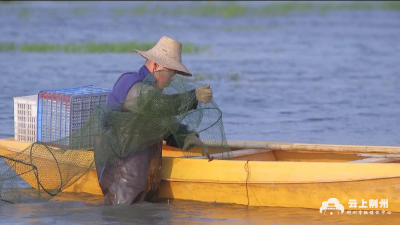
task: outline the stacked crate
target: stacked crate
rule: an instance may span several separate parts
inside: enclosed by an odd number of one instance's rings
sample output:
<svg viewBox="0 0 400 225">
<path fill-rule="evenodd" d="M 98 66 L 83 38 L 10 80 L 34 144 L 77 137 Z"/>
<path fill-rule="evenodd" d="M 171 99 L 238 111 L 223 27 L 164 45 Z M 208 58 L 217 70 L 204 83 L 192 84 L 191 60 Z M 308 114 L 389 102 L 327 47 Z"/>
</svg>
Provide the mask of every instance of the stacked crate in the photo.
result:
<svg viewBox="0 0 400 225">
<path fill-rule="evenodd" d="M 58 146 L 67 146 L 74 142 L 75 147 L 84 148 L 92 148 L 94 143 L 94 139 L 91 135 L 84 136 L 74 140 L 68 137 L 74 132 L 79 130 L 88 120 L 92 112 L 97 106 L 106 104 L 107 97 L 111 89 L 98 87 L 94 87 L 93 85 L 86 86 L 68 89 L 50 90 L 41 91 L 38 96 L 37 130 L 37 141 L 57 143 Z M 91 129 L 101 129 L 98 127 L 91 127 Z"/>
<path fill-rule="evenodd" d="M 36 141 L 36 132 L 37 128 L 36 125 L 37 109 L 37 105 L 38 95 L 31 95 L 29 96 L 14 97 L 14 138 L 16 141 L 31 142 L 31 143 Z"/>
</svg>

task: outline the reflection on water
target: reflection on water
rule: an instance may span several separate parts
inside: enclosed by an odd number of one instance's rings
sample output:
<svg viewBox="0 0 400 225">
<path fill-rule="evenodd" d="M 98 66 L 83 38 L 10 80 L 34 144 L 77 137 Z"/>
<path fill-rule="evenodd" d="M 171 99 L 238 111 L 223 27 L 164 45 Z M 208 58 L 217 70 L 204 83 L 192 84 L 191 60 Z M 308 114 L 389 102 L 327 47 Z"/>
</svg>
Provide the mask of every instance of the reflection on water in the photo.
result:
<svg viewBox="0 0 400 225">
<path fill-rule="evenodd" d="M 62 194 L 48 203 L 17 204 L 13 205 L 0 204 L 0 215 L 3 223 L 63 224 L 169 224 L 258 224 L 363 224 L 400 224 L 400 214 L 396 213 L 381 215 L 350 215 L 344 214 L 338 215 L 320 214 L 319 210 L 311 209 L 293 208 L 251 207 L 247 208 L 243 205 L 206 203 L 178 200 L 163 200 L 159 203 L 144 203 L 128 206 L 102 206 L 101 202 L 102 200 L 101 196 L 96 196 L 85 194 Z"/>
</svg>

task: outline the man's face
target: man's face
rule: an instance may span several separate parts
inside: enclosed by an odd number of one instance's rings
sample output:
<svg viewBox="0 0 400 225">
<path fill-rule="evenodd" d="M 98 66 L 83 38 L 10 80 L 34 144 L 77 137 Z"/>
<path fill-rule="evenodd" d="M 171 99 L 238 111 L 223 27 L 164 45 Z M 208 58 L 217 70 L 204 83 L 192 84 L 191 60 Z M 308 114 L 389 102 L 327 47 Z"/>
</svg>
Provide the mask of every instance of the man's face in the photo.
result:
<svg viewBox="0 0 400 225">
<path fill-rule="evenodd" d="M 175 75 L 177 71 L 166 68 L 159 65 L 158 66 L 153 74 L 155 78 L 157 81 L 157 87 L 161 89 L 168 87 L 170 85 L 171 81 L 173 81 L 175 77 Z"/>
</svg>

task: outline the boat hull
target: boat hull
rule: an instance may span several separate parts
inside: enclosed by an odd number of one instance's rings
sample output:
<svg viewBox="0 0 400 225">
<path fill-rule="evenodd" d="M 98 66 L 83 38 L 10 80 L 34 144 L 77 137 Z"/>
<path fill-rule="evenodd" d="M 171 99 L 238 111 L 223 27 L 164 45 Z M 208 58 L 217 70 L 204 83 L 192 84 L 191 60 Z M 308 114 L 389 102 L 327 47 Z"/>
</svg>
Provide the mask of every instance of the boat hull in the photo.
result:
<svg viewBox="0 0 400 225">
<path fill-rule="evenodd" d="M 400 163 L 347 163 L 352 160 L 363 159 L 344 152 L 340 154 L 284 152 L 267 152 L 229 160 L 218 160 L 179 158 L 181 152 L 168 147 L 163 148 L 162 179 L 160 190 L 160 198 L 177 199 L 221 203 L 229 203 L 254 206 L 289 207 L 297 207 L 319 209 L 324 201 L 333 198 L 337 199 L 344 209 L 351 210 L 382 210 L 396 212 L 400 212 L 400 200 L 397 195 L 400 191 Z M 76 182 L 62 192 L 83 192 L 98 195 L 103 195 L 98 183 L 96 171 L 93 169 L 86 173 Z M 0 155 L 9 154 L 22 149 L 30 145 L 0 140 Z M 388 204 L 382 207 L 378 204 L 376 208 L 369 208 L 369 199 L 379 200 L 387 199 Z M 349 200 L 357 200 L 357 208 L 350 208 Z M 360 208 L 364 200 L 366 208 Z M 25 179 L 28 183 L 33 181 Z"/>
<path fill-rule="evenodd" d="M 184 165 L 180 165 L 175 161 L 180 159 L 164 158 L 165 170 L 171 169 L 175 171 L 170 174 L 163 174 L 163 180 L 160 191 L 161 198 L 193 200 L 205 202 L 228 203 L 255 206 L 286 207 L 296 207 L 320 209 L 323 202 L 336 197 L 346 210 L 380 210 L 400 212 L 400 203 L 398 199 L 398 194 L 400 190 L 400 179 L 396 173 L 383 177 L 379 176 L 387 170 L 400 169 L 397 164 L 380 164 L 368 165 L 336 163 L 308 163 L 290 162 L 247 162 L 233 161 L 231 167 L 224 164 L 217 166 L 216 164 L 213 169 L 219 171 L 217 176 L 210 176 L 210 171 L 196 164 L 206 164 L 208 161 L 196 163 L 186 162 L 194 167 L 192 171 Z M 369 199 L 378 199 L 378 203 L 383 199 L 388 199 L 388 207 L 369 208 Z M 367 208 L 350 208 L 349 199 L 356 199 L 359 207 L 365 200 Z M 187 174 L 191 174 L 192 179 L 175 170 L 183 170 Z M 376 174 L 368 174 L 375 169 Z M 176 164 L 171 168 L 170 163 Z M 246 166 L 249 173 L 245 170 Z"/>
</svg>

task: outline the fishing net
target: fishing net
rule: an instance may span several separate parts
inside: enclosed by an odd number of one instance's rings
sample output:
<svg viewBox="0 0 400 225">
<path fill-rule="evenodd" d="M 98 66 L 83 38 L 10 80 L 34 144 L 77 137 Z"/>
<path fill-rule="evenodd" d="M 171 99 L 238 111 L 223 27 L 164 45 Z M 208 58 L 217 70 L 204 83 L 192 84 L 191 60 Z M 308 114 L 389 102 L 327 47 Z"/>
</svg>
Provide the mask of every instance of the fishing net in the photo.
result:
<svg viewBox="0 0 400 225">
<path fill-rule="evenodd" d="M 164 82 L 155 80 L 155 76 L 165 76 L 166 71 L 160 71 L 159 74 L 151 74 L 140 84 L 134 97 L 126 100 L 125 102 L 98 106 L 92 111 L 90 116 L 83 126 L 66 138 L 47 143 L 39 142 L 34 143 L 21 152 L 0 156 L 0 196 L 2 201 L 13 203 L 47 201 L 76 182 L 87 173 L 95 168 L 110 164 L 135 152 L 165 140 L 167 144 L 172 145 L 181 149 L 185 157 L 201 156 L 218 153 L 228 160 L 230 151 L 226 140 L 222 120 L 222 113 L 215 102 L 205 104 L 197 102 L 194 89 L 200 85 L 187 78 L 180 76 L 175 76 L 173 80 L 168 79 Z"/>
</svg>

